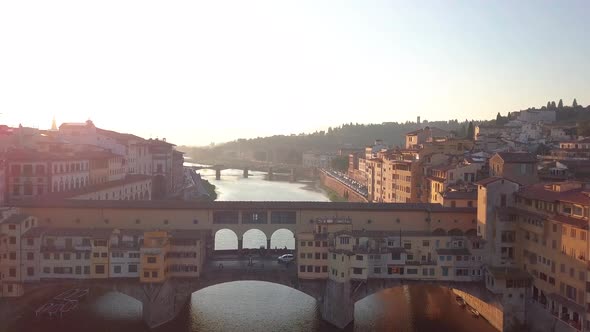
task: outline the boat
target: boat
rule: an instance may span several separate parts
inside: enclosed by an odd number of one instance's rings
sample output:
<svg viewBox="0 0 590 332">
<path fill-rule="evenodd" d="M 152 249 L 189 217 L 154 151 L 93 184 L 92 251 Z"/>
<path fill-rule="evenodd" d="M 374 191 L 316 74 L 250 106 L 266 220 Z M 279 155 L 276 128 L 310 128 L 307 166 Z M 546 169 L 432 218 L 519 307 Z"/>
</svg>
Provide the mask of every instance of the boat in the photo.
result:
<svg viewBox="0 0 590 332">
<path fill-rule="evenodd" d="M 460 307 L 465 307 L 466 305 L 466 304 L 463 298 L 459 296 L 457 296 L 456 295 L 455 300 Z"/>
<path fill-rule="evenodd" d="M 49 302 L 42 305 L 42 306 L 35 310 L 35 315 L 37 316 L 41 315 L 45 312 L 51 307 L 53 306 L 53 303 Z"/>
<path fill-rule="evenodd" d="M 70 289 L 54 297 L 55 300 L 63 300 L 75 294 L 80 290 L 78 289 Z"/>
<path fill-rule="evenodd" d="M 65 300 L 70 301 L 80 301 L 86 297 L 89 293 L 89 289 L 77 289 L 76 288 L 77 292 L 65 298 Z"/>
<path fill-rule="evenodd" d="M 477 310 L 472 307 L 469 307 L 468 309 L 471 314 L 476 318 L 477 318 L 481 315 L 480 314 Z"/>
<path fill-rule="evenodd" d="M 67 301 L 60 309 L 60 315 L 64 316 L 62 315 L 76 308 L 78 304 L 78 302 L 74 300 L 75 301 Z"/>
<path fill-rule="evenodd" d="M 55 315 L 60 311 L 63 306 L 63 304 L 59 303 L 52 303 L 52 306 L 46 310 L 47 314 L 51 317 Z"/>
</svg>

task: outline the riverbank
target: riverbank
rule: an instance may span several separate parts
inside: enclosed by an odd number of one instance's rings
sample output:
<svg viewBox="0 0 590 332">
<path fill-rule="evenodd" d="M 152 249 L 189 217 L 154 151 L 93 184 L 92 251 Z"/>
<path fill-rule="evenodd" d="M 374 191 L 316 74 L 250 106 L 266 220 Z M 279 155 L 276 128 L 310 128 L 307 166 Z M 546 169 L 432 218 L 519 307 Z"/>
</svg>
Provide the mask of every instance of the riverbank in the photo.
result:
<svg viewBox="0 0 590 332">
<path fill-rule="evenodd" d="M 207 180 L 202 179 L 201 182 L 201 183 L 208 195 L 208 199 L 207 200 L 215 201 L 217 199 L 218 195 L 216 191 L 216 186 L 212 184 Z"/>
</svg>

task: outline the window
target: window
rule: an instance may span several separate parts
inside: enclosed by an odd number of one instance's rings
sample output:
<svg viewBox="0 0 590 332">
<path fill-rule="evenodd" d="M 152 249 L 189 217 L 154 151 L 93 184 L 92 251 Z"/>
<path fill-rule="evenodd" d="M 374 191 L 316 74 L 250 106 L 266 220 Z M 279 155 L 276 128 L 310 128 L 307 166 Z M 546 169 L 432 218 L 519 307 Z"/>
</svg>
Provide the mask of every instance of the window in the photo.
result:
<svg viewBox="0 0 590 332">
<path fill-rule="evenodd" d="M 152 271 L 151 274 L 152 278 L 158 278 L 158 272 L 156 271 Z"/>
<path fill-rule="evenodd" d="M 66 260 L 70 260 L 70 253 L 64 253 L 63 255 L 63 259 Z"/>
<path fill-rule="evenodd" d="M 149 278 L 150 276 L 149 272 L 144 272 L 144 278 Z"/>
<path fill-rule="evenodd" d="M 306 266 L 304 265 L 300 265 L 300 269 L 299 267 L 300 272 L 305 272 L 306 270 Z"/>
<path fill-rule="evenodd" d="M 322 266 L 322 272 L 327 273 L 328 269 L 328 267 L 326 266 Z"/>
<path fill-rule="evenodd" d="M 381 268 L 379 267 L 375 267 L 374 269 L 374 273 L 376 274 L 380 274 L 381 272 Z"/>
<path fill-rule="evenodd" d="M 309 265 L 307 267 L 307 272 L 313 272 L 313 266 Z"/>
<path fill-rule="evenodd" d="M 12 260 L 16 260 L 16 252 L 10 252 L 9 255 L 9 259 Z"/>
<path fill-rule="evenodd" d="M 16 237 L 10 237 L 9 240 L 9 244 L 16 244 Z"/>
<path fill-rule="evenodd" d="M 147 257 L 147 262 L 150 263 L 156 263 L 156 259 L 157 261 L 156 257 Z"/>
<path fill-rule="evenodd" d="M 361 261 L 364 260 L 364 256 L 362 255 L 356 255 L 356 259 L 357 261 Z"/>
<path fill-rule="evenodd" d="M 121 273 L 121 267 L 120 265 L 116 265 L 115 267 L 114 265 L 114 273 L 118 273 L 117 274 Z"/>
<path fill-rule="evenodd" d="M 315 266 L 315 273 L 320 273 L 320 271 L 321 267 L 319 266 Z"/>
<path fill-rule="evenodd" d="M 96 265 L 95 268 L 95 273 L 98 274 L 104 274 L 105 272 L 105 266 L 103 265 Z"/>
<path fill-rule="evenodd" d="M 300 257 L 301 259 L 305 259 L 306 256 L 305 253 L 300 253 Z"/>
<path fill-rule="evenodd" d="M 82 270 L 81 266 L 76 266 L 75 269 L 75 274 L 79 274 L 78 275 L 82 273 Z"/>
<path fill-rule="evenodd" d="M 128 272 L 132 273 L 136 273 L 138 270 L 138 268 L 136 264 L 132 264 L 128 265 Z"/>
<path fill-rule="evenodd" d="M 27 260 L 34 260 L 34 253 L 30 252 L 28 252 L 27 255 Z"/>
<path fill-rule="evenodd" d="M 350 242 L 350 237 L 342 237 L 338 238 L 340 239 L 340 244 L 349 244 Z"/>
<path fill-rule="evenodd" d="M 84 274 L 88 274 L 86 275 L 90 274 L 90 266 L 84 266 Z"/>
<path fill-rule="evenodd" d="M 306 246 L 306 241 L 300 241 L 300 246 L 302 246 L 302 247 Z"/>
<path fill-rule="evenodd" d="M 358 274 L 356 275 L 361 274 L 362 274 L 362 268 L 353 268 L 353 274 Z"/>
</svg>

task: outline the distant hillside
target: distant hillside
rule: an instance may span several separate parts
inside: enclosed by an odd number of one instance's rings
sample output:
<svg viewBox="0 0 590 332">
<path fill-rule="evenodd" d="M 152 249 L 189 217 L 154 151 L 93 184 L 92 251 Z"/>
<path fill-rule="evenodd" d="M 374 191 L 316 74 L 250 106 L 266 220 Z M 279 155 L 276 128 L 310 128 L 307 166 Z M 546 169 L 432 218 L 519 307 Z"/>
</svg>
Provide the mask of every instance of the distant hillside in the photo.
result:
<svg viewBox="0 0 590 332">
<path fill-rule="evenodd" d="M 317 131 L 311 134 L 295 135 L 279 135 L 250 139 L 240 139 L 211 147 L 202 148 L 190 147 L 180 147 L 179 150 L 186 152 L 192 159 L 205 161 L 220 160 L 227 158 L 241 158 L 288 163 L 300 163 L 304 151 L 336 152 L 341 148 L 361 148 L 374 143 L 375 139 L 380 139 L 390 146 L 402 146 L 405 142 L 405 133 L 428 126 L 436 127 L 446 130 L 455 132 L 457 136 L 465 137 L 469 122 L 449 121 L 423 122 L 419 126 L 416 122 L 371 124 L 344 124 L 338 127 L 330 128 L 326 131 Z"/>
<path fill-rule="evenodd" d="M 509 112 L 503 117 L 499 112 L 495 120 L 483 121 L 470 121 L 466 120 L 461 122 L 457 120 L 429 122 L 425 121 L 419 124 L 415 122 L 407 122 L 403 123 L 391 122 L 379 124 L 346 124 L 323 131 L 318 131 L 309 134 L 291 135 L 279 135 L 249 139 L 241 139 L 209 147 L 179 147 L 179 150 L 186 152 L 188 156 L 199 162 L 216 162 L 235 159 L 247 159 L 285 163 L 300 164 L 302 160 L 302 153 L 307 151 L 330 152 L 336 152 L 342 148 L 363 148 L 374 143 L 375 139 L 380 139 L 389 146 L 404 146 L 405 133 L 428 126 L 435 127 L 454 132 L 457 137 L 466 137 L 469 126 L 469 122 L 473 122 L 473 126 L 480 124 L 487 124 L 502 125 L 517 118 L 518 112 Z M 575 102 L 570 106 L 564 106 L 560 99 L 559 103 L 549 102 L 540 108 L 530 108 L 526 110 L 556 110 L 557 124 L 575 124 L 586 129 L 581 132 L 590 134 L 590 106 L 584 107 Z"/>
</svg>

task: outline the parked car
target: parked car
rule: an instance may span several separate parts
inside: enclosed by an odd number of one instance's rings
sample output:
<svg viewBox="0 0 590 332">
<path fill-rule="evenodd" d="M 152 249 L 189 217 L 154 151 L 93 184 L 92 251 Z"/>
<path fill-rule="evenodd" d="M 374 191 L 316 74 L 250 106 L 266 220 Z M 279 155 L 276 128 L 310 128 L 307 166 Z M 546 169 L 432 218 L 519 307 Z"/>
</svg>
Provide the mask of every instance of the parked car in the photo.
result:
<svg viewBox="0 0 590 332">
<path fill-rule="evenodd" d="M 293 254 L 285 254 L 278 257 L 278 263 L 287 263 L 292 262 L 295 258 Z"/>
</svg>

